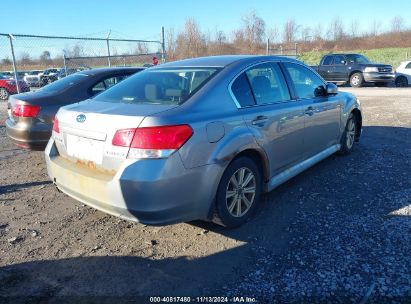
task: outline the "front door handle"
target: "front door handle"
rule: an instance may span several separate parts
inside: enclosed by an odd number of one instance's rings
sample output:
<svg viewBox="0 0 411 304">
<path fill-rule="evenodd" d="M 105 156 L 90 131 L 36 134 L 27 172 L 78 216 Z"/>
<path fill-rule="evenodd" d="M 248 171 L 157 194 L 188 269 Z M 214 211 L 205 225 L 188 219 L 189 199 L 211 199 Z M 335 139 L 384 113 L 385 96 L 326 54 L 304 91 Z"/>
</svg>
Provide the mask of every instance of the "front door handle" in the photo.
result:
<svg viewBox="0 0 411 304">
<path fill-rule="evenodd" d="M 310 106 L 305 110 L 305 114 L 309 116 L 312 116 L 314 113 L 314 108 L 311 106 Z"/>
<path fill-rule="evenodd" d="M 269 117 L 260 115 L 258 116 L 253 120 L 252 121 L 252 125 L 262 126 L 263 125 L 268 121 L 268 118 Z"/>
</svg>

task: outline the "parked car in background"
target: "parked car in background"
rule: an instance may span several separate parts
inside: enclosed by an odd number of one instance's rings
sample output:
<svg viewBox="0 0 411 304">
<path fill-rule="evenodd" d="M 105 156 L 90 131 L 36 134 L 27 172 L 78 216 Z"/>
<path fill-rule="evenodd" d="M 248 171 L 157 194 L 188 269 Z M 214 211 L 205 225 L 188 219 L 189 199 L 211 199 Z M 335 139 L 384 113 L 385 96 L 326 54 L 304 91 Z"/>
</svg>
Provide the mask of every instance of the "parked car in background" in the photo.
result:
<svg viewBox="0 0 411 304">
<path fill-rule="evenodd" d="M 11 79 L 14 78 L 14 73 L 10 71 L 2 71 L 4 72 L 0 72 L 0 76 L 4 76 L 2 77 L 7 78 Z"/>
<path fill-rule="evenodd" d="M 16 82 L 15 80 L 8 77 L 2 76 L 0 74 L 0 100 L 6 100 L 8 99 L 10 95 L 16 94 L 18 93 L 17 89 Z M 18 80 L 20 91 L 21 92 L 28 92 L 31 90 L 30 89 L 26 82 L 22 80 Z"/>
<path fill-rule="evenodd" d="M 24 94 L 19 94 L 14 96 L 9 99 L 8 104 L 9 117 L 6 121 L 6 132 L 10 139 L 19 146 L 25 148 L 29 148 L 43 151 L 51 135 L 52 126 L 54 117 L 60 107 L 66 105 L 78 102 L 93 96 L 116 84 L 132 74 L 140 71 L 144 68 L 103 68 L 90 70 L 73 74 L 45 86 L 37 91 Z"/>
<path fill-rule="evenodd" d="M 318 66 L 312 66 L 326 81 L 335 83 L 341 85 L 348 83 L 353 87 L 360 87 L 367 83 L 373 83 L 377 86 L 383 87 L 386 86 L 395 79 L 395 75 L 393 72 L 392 66 L 384 64 L 372 63 L 369 59 L 362 55 L 358 54 L 329 54 L 324 56 Z"/>
<path fill-rule="evenodd" d="M 228 227 L 234 227 L 246 222 L 257 207 L 262 192 L 267 192 L 335 152 L 349 153 L 361 135 L 362 117 L 359 101 L 350 93 L 339 92 L 335 84 L 325 82 L 319 75 L 299 61 L 289 58 L 265 56 L 217 56 L 178 61 L 152 67 L 128 79 L 91 99 L 60 108 L 54 121 L 52 136 L 45 151 L 48 174 L 60 190 L 72 197 L 99 210 L 127 219 L 147 224 L 167 224 L 195 220 L 210 220 Z"/>
<path fill-rule="evenodd" d="M 396 74 L 395 83 L 397 87 L 408 87 L 411 82 L 411 61 L 403 61 L 396 70 Z"/>
<path fill-rule="evenodd" d="M 31 70 L 33 71 L 29 71 L 26 76 L 23 77 L 24 81 L 31 87 L 38 87 L 41 85 L 40 78 L 43 74 L 43 71 L 41 70 Z"/>
<path fill-rule="evenodd" d="M 58 79 L 59 69 L 55 68 L 50 68 L 45 70 L 44 70 L 43 74 L 40 77 L 40 85 L 43 86 L 53 82 L 57 80 Z"/>
<path fill-rule="evenodd" d="M 61 79 L 67 76 L 75 73 L 78 72 L 86 70 L 86 68 L 70 68 L 64 69 L 66 68 L 62 68 L 58 71 L 58 75 L 57 78 L 60 79 Z"/>
</svg>

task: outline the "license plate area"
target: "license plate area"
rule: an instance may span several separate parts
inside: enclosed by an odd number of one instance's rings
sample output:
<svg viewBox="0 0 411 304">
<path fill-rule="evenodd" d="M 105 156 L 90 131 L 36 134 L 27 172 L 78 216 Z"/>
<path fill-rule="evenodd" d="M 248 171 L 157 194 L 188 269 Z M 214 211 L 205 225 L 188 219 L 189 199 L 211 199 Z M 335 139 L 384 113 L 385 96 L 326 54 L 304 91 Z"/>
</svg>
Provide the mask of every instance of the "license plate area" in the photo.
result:
<svg viewBox="0 0 411 304">
<path fill-rule="evenodd" d="M 102 165 L 103 157 L 104 141 L 100 141 L 78 136 L 69 134 L 66 134 L 66 149 L 68 156 L 81 160 L 86 161 L 91 161 L 98 165 Z"/>
</svg>

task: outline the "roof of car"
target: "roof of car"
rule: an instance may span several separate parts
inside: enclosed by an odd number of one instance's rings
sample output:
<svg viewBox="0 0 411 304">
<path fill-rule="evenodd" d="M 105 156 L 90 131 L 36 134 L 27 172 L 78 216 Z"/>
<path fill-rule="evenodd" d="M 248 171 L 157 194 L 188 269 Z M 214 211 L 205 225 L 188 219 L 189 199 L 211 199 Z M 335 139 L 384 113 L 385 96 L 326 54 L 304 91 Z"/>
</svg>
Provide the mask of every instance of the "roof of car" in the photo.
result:
<svg viewBox="0 0 411 304">
<path fill-rule="evenodd" d="M 80 71 L 79 73 L 81 73 L 89 75 L 96 75 L 108 73 L 117 72 L 136 72 L 145 69 L 144 67 L 107 67 L 105 68 L 95 68 L 93 69 Z"/>
<path fill-rule="evenodd" d="M 293 61 L 297 60 L 288 57 L 280 56 L 270 56 L 248 55 L 223 55 L 221 56 L 213 56 L 194 58 L 171 62 L 159 65 L 153 68 L 174 67 L 225 67 L 233 63 L 241 61 L 251 61 L 255 60 L 256 62 L 266 60 L 276 60 Z"/>
</svg>

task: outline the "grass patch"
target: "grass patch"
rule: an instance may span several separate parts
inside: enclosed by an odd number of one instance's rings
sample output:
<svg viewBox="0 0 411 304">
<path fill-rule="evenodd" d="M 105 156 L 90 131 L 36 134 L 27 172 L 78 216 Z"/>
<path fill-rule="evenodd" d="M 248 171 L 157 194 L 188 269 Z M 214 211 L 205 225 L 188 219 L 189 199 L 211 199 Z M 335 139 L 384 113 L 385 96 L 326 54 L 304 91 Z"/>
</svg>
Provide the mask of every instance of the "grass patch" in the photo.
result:
<svg viewBox="0 0 411 304">
<path fill-rule="evenodd" d="M 334 52 L 331 53 L 356 53 L 362 54 L 369 58 L 372 62 L 380 63 L 389 64 L 396 68 L 398 67 L 401 61 L 411 60 L 411 48 L 385 48 L 383 49 L 357 50 Z M 300 60 L 309 65 L 318 65 L 323 55 L 330 53 L 331 52 L 325 51 L 312 51 L 310 52 L 302 53 L 299 57 Z M 408 59 L 406 58 L 408 54 Z"/>
</svg>

